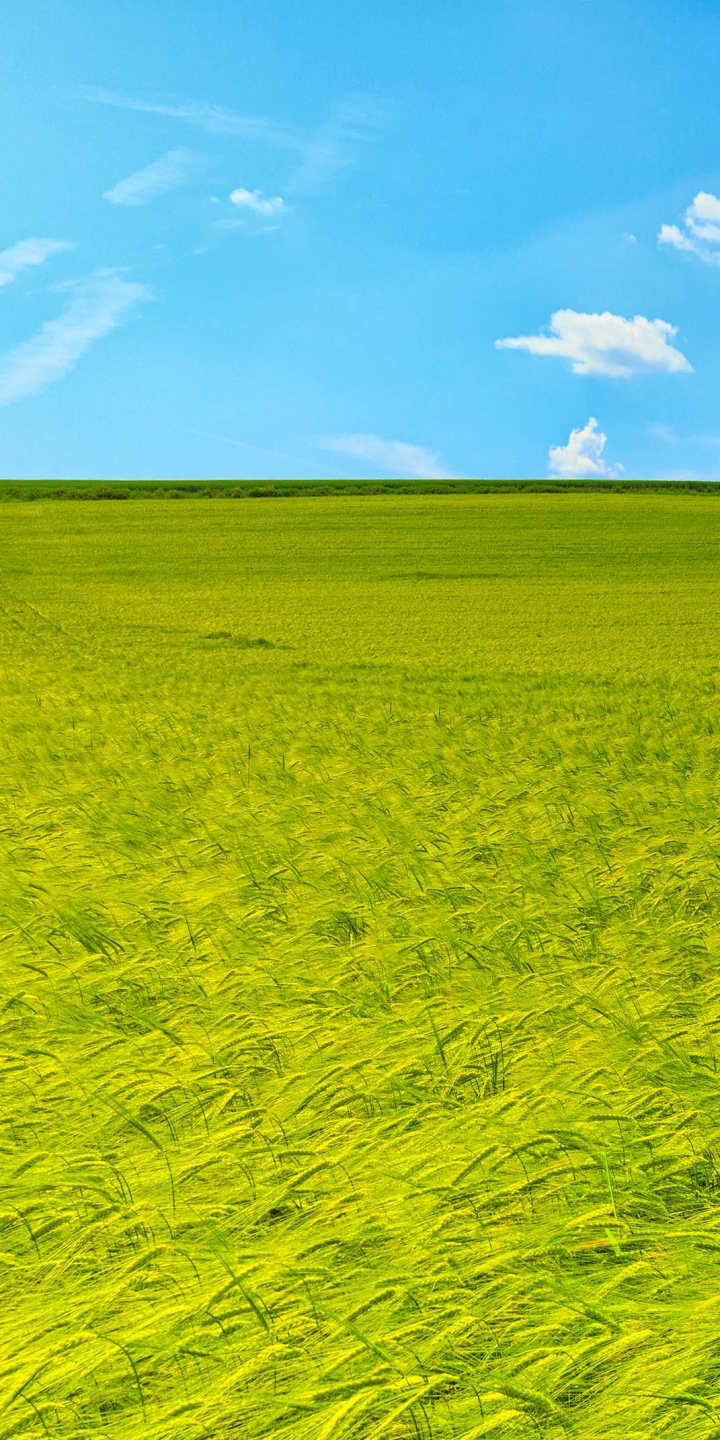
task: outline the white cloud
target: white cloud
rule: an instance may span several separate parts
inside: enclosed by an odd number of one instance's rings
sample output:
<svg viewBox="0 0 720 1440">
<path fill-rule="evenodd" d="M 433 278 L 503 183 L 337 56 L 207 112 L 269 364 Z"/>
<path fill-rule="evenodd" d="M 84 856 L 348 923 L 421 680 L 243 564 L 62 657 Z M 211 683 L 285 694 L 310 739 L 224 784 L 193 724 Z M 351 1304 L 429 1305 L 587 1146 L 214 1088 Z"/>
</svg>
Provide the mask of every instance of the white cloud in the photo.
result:
<svg viewBox="0 0 720 1440">
<path fill-rule="evenodd" d="M 616 478 L 623 468 L 620 464 L 612 467 L 605 462 L 603 456 L 607 439 L 606 435 L 599 431 L 597 420 L 592 416 L 584 427 L 572 430 L 567 445 L 551 447 L 549 451 L 549 475 L 561 478 Z"/>
<path fill-rule="evenodd" d="M 180 187 L 188 181 L 201 162 L 201 157 L 191 150 L 178 149 L 168 152 L 160 158 L 134 173 L 105 192 L 103 198 L 114 204 L 133 207 L 145 205 L 158 197 Z"/>
<path fill-rule="evenodd" d="M 667 373 L 690 372 L 692 368 L 685 356 L 668 342 L 677 333 L 677 329 L 661 319 L 651 320 L 639 315 L 630 320 L 607 312 L 600 314 L 584 314 L 569 309 L 556 312 L 551 316 L 550 333 L 497 340 L 496 348 L 526 350 L 533 354 L 555 356 L 570 360 L 574 373 L 585 375 L 595 374 L 625 379 L 637 373 Z"/>
<path fill-rule="evenodd" d="M 264 198 L 259 190 L 250 191 L 244 188 L 237 188 L 230 193 L 230 201 L 237 207 L 246 209 L 263 217 L 271 217 L 283 213 L 286 207 L 283 199 L 279 196 Z"/>
<path fill-rule="evenodd" d="M 699 253 L 699 248 L 696 242 L 690 237 L 682 232 L 679 227 L 675 225 L 663 224 L 658 235 L 658 243 L 671 245 L 680 250 Z"/>
<path fill-rule="evenodd" d="M 678 225 L 663 224 L 658 235 L 658 243 L 669 245 L 681 251 L 694 253 L 705 263 L 715 266 L 720 265 L 720 198 L 706 192 L 698 192 L 685 214 L 683 230 Z"/>
<path fill-rule="evenodd" d="M 437 454 L 421 446 L 395 441 L 389 441 L 370 434 L 349 434 L 333 437 L 324 437 L 320 442 L 323 447 L 358 459 L 370 461 L 372 465 L 397 475 L 429 479 L 451 479 L 455 477 L 441 465 Z"/>
<path fill-rule="evenodd" d="M 40 392 L 71 371 L 96 340 L 118 327 L 132 311 L 152 297 L 152 291 L 145 285 L 126 281 L 118 271 L 98 271 L 86 281 L 73 287 L 75 293 L 63 313 L 56 319 L 43 325 L 35 336 L 13 348 L 0 358 L 0 407 Z"/>
<path fill-rule="evenodd" d="M 709 240 L 713 243 L 720 243 L 720 198 L 706 192 L 699 192 L 694 199 L 686 214 L 686 224 L 699 239 Z"/>
<path fill-rule="evenodd" d="M 71 243 L 48 239 L 30 238 L 19 242 L 4 251 L 0 252 L 0 287 L 11 284 L 25 268 L 41 265 L 53 255 L 73 248 Z"/>
</svg>

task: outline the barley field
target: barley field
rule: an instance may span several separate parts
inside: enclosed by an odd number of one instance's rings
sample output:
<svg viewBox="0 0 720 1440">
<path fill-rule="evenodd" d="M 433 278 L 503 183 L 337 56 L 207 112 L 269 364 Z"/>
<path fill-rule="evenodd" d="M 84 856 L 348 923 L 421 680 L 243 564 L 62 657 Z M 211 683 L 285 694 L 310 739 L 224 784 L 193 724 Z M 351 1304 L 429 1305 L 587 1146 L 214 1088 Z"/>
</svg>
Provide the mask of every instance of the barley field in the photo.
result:
<svg viewBox="0 0 720 1440">
<path fill-rule="evenodd" d="M 260 1440 L 535 1440 L 710 1440 L 720 1427 L 720 506 L 698 494 L 518 494 L 4 504 L 0 519 L 0 1440 Z"/>
</svg>

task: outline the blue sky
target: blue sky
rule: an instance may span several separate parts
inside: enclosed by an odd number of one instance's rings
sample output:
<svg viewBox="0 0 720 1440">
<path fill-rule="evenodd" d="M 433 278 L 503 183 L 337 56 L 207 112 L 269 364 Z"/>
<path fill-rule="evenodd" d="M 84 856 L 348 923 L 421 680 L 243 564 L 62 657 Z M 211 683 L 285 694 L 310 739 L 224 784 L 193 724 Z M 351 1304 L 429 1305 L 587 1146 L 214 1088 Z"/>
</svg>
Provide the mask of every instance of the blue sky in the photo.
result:
<svg viewBox="0 0 720 1440">
<path fill-rule="evenodd" d="M 4 0 L 0 29 L 3 203 L 0 231 L 0 475 L 24 477 L 171 477 L 612 474 L 720 479 L 720 139 L 716 99 L 720 69 L 720 6 L 707 0 L 355 0 L 102 0 Z"/>
</svg>

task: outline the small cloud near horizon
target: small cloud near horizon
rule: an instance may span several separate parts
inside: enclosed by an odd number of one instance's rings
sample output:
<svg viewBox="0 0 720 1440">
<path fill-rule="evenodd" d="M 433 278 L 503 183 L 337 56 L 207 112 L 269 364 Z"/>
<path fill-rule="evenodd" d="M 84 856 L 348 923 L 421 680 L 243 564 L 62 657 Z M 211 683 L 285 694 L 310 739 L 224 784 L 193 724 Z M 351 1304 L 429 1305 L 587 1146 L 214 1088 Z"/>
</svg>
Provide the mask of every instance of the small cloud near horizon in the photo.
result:
<svg viewBox="0 0 720 1440">
<path fill-rule="evenodd" d="M 631 320 L 608 312 L 600 314 L 583 314 L 567 308 L 552 314 L 548 333 L 496 340 L 496 348 L 524 350 L 534 355 L 558 357 L 568 359 L 575 374 L 625 378 L 644 373 L 692 373 L 692 367 L 684 355 L 668 342 L 677 332 L 677 328 L 660 319 L 650 320 L 638 314 Z"/>
<path fill-rule="evenodd" d="M 0 253 L 0 288 L 13 283 L 24 269 L 41 265 L 54 255 L 74 248 L 74 243 L 33 237 L 16 243 Z"/>
<path fill-rule="evenodd" d="M 319 442 L 323 449 L 333 450 L 357 459 L 370 461 L 376 467 L 387 470 L 396 475 L 422 479 L 450 479 L 457 478 L 440 463 L 439 456 L 425 447 L 404 442 L 386 440 L 378 436 L 370 434 L 346 434 L 346 435 L 322 437 Z"/>
<path fill-rule="evenodd" d="M 148 286 L 126 280 L 117 270 L 103 270 L 72 286 L 73 295 L 61 316 L 42 326 L 34 336 L 16 346 L 0 357 L 0 407 L 39 393 L 69 373 L 97 340 L 115 329 L 137 308 L 152 298 L 152 291 Z"/>
<path fill-rule="evenodd" d="M 654 438 L 660 440 L 663 444 L 677 445 L 678 438 L 673 426 L 663 422 L 647 424 L 646 433 Z"/>
<path fill-rule="evenodd" d="M 607 436 L 598 429 L 598 423 L 596 417 L 591 417 L 583 428 L 572 429 L 567 445 L 550 447 L 549 454 L 549 476 L 560 478 L 617 478 L 623 468 L 621 465 L 609 466 L 603 458 Z"/>
</svg>

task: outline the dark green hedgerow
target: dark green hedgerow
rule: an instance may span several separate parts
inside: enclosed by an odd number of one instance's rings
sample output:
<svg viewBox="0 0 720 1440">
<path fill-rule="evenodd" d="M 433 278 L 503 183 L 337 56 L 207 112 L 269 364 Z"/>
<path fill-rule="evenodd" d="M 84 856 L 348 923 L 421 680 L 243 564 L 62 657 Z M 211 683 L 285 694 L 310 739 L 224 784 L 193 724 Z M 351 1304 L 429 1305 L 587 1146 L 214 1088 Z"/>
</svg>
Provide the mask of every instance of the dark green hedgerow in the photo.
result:
<svg viewBox="0 0 720 1440">
<path fill-rule="evenodd" d="M 0 481 L 0 502 L 71 500 L 183 499 L 188 498 L 226 499 L 311 497 L 432 494 L 436 495 L 506 493 L 549 493 L 601 492 L 611 494 L 655 491 L 665 493 L 669 491 L 720 495 L 720 482 L 635 480 L 607 481 L 570 480 L 564 481 L 531 479 L 519 480 L 463 479 L 445 481 L 419 480 L 338 480 L 231 481 L 227 480 L 188 481 L 184 480 L 164 481 Z"/>
</svg>

